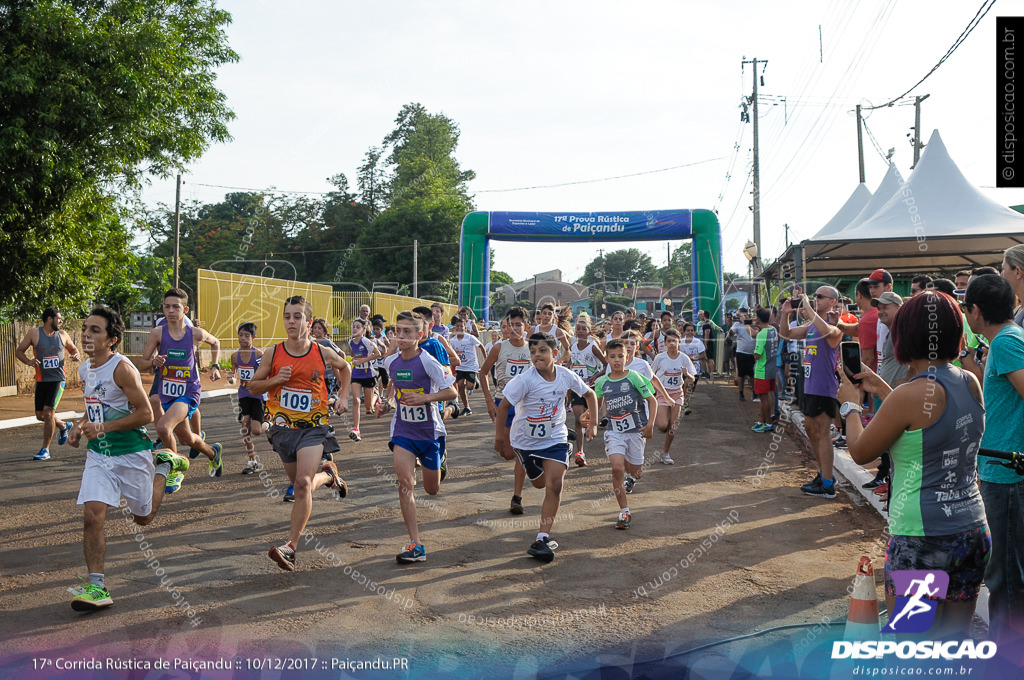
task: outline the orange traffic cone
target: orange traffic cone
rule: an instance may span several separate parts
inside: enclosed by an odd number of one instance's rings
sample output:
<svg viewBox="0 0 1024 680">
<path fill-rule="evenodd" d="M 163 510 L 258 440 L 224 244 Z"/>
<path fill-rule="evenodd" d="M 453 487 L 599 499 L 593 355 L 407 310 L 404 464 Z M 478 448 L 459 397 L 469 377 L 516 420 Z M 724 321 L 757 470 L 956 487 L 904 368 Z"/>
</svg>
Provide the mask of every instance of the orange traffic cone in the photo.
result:
<svg viewBox="0 0 1024 680">
<path fill-rule="evenodd" d="M 878 610 L 878 604 L 872 563 L 869 557 L 862 556 L 859 562 L 852 589 L 849 611 L 843 639 L 850 641 L 878 639 L 880 634 L 880 626 Z"/>
</svg>

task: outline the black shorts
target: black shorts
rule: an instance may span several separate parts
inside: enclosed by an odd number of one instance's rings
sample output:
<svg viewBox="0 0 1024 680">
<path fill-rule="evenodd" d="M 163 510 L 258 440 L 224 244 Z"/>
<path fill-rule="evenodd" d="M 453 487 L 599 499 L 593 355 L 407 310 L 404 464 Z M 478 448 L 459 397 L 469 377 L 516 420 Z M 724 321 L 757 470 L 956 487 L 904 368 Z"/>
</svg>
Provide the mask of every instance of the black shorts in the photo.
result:
<svg viewBox="0 0 1024 680">
<path fill-rule="evenodd" d="M 64 391 L 65 385 L 64 381 L 58 382 L 36 382 L 35 395 L 35 410 L 38 412 L 42 411 L 47 407 L 56 410 Z"/>
<path fill-rule="evenodd" d="M 570 391 L 570 407 L 577 406 L 581 406 L 586 407 L 587 405 L 586 396 L 580 396 L 575 393 Z"/>
<path fill-rule="evenodd" d="M 283 463 L 296 463 L 298 450 L 314 446 L 321 445 L 323 453 L 335 453 L 341 450 L 335 437 L 325 425 L 302 429 L 293 429 L 280 425 L 269 428 L 268 435 L 271 446 L 278 455 Z"/>
<path fill-rule="evenodd" d="M 265 403 L 262 399 L 254 397 L 239 398 L 238 404 L 239 406 L 239 422 L 243 416 L 249 416 L 253 421 L 262 422 L 264 419 L 264 407 Z"/>
<path fill-rule="evenodd" d="M 835 418 L 837 412 L 836 408 L 837 402 L 835 398 L 809 394 L 804 394 L 801 404 L 801 412 L 807 417 L 812 418 L 822 414 L 826 414 L 831 418 Z"/>
<path fill-rule="evenodd" d="M 470 387 L 478 385 L 477 372 L 466 371 L 456 370 L 455 376 L 456 380 L 466 380 L 470 385 Z"/>
<path fill-rule="evenodd" d="M 737 366 L 737 370 L 739 377 L 754 377 L 755 358 L 752 354 L 741 353 L 737 352 L 735 358 Z"/>
<path fill-rule="evenodd" d="M 372 377 L 364 378 L 357 378 L 353 377 L 351 380 L 351 384 L 354 385 L 358 384 L 364 388 L 373 389 L 376 385 L 376 379 Z"/>
<path fill-rule="evenodd" d="M 383 386 L 386 388 L 389 383 L 389 379 L 387 371 L 384 367 L 378 367 L 378 374 Z"/>
</svg>

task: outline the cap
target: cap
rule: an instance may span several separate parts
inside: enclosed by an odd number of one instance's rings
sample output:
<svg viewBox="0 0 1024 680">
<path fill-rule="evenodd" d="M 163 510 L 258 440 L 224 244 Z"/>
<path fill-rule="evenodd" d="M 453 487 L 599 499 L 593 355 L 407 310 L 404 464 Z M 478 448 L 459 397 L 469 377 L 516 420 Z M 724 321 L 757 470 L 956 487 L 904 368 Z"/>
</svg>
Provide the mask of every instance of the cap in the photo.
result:
<svg viewBox="0 0 1024 680">
<path fill-rule="evenodd" d="M 881 282 L 885 284 L 892 284 L 893 280 L 890 273 L 883 269 L 877 269 L 869 275 L 868 280 L 874 282 Z"/>
<path fill-rule="evenodd" d="M 894 292 L 886 291 L 881 294 L 878 298 L 874 298 L 871 302 L 872 306 L 876 307 L 882 304 L 894 304 L 900 307 L 904 302 L 903 298 Z"/>
<path fill-rule="evenodd" d="M 841 315 L 840 320 L 845 323 L 852 324 L 856 323 L 860 320 L 854 314 L 847 312 Z"/>
</svg>

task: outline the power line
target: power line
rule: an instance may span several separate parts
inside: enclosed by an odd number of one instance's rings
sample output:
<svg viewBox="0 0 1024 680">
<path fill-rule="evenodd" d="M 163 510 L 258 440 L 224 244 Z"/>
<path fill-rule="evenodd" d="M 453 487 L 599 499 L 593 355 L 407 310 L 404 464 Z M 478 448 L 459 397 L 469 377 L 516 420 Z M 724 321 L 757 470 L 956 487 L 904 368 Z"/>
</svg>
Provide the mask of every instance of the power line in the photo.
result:
<svg viewBox="0 0 1024 680">
<path fill-rule="evenodd" d="M 916 88 L 935 72 L 956 50 L 961 45 L 994 5 L 996 0 L 985 0 L 967 26 L 953 44 L 934 66 L 918 81 L 905 92 L 886 103 L 875 107 L 870 107 L 871 109 L 891 106 L 896 102 L 904 97 Z"/>
<path fill-rule="evenodd" d="M 686 164 L 622 175 L 602 178 L 575 181 L 544 185 L 529 186 L 513 188 L 493 189 L 485 189 L 475 190 L 475 193 L 496 193 L 551 188 L 607 181 L 658 173 L 694 166 L 725 159 L 727 155 Z"/>
</svg>

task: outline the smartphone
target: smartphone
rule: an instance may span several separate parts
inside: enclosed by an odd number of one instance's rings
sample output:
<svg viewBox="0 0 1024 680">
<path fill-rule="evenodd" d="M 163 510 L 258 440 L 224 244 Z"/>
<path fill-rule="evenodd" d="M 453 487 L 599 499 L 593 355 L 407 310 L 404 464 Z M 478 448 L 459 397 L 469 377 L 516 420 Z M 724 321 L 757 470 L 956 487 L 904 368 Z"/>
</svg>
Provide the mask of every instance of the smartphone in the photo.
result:
<svg viewBox="0 0 1024 680">
<path fill-rule="evenodd" d="M 841 355 L 843 367 L 846 372 L 848 378 L 855 384 L 859 384 L 863 381 L 854 377 L 854 375 L 862 371 L 860 346 L 858 342 L 849 341 L 841 342 Z"/>
<path fill-rule="evenodd" d="M 753 320 L 751 319 L 746 319 L 742 322 L 746 325 L 751 325 L 753 324 Z"/>
<path fill-rule="evenodd" d="M 852 314 L 856 314 L 859 310 L 859 307 L 855 304 L 848 304 L 847 307 L 847 312 Z"/>
</svg>

